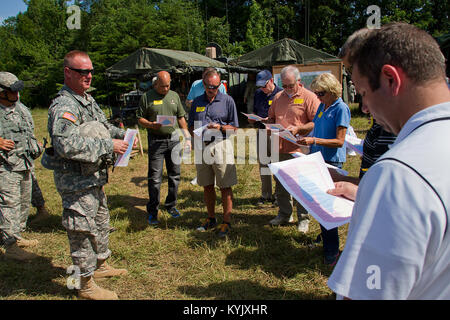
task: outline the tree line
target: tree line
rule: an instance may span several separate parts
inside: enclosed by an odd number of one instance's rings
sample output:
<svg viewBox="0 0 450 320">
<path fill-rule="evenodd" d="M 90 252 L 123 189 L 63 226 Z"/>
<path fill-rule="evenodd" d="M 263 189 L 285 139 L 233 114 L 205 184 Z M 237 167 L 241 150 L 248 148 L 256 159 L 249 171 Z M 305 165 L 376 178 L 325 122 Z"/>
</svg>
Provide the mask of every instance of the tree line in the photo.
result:
<svg viewBox="0 0 450 320">
<path fill-rule="evenodd" d="M 90 53 L 96 72 L 93 83 L 96 100 L 106 104 L 110 97 L 131 90 L 134 78 L 111 82 L 105 79 L 104 70 L 141 47 L 149 47 L 193 51 L 204 55 L 207 43 L 214 42 L 220 45 L 224 56 L 231 58 L 236 57 L 286 37 L 336 56 L 346 38 L 357 29 L 365 27 L 370 14 L 366 12 L 368 6 L 375 5 L 381 9 L 381 25 L 393 21 L 403 21 L 414 24 L 436 37 L 450 31 L 449 17 L 450 1 L 404 0 L 397 1 L 381 0 L 345 1 L 337 0 L 116 0 L 24 0 L 28 6 L 26 11 L 4 21 L 0 28 L 0 70 L 14 73 L 26 82 L 26 90 L 22 94 L 24 103 L 30 107 L 47 107 L 63 83 L 62 63 L 65 53 L 76 48 Z M 74 4 L 80 8 L 80 29 L 69 29 L 66 21 L 71 17 L 66 8 Z"/>
</svg>

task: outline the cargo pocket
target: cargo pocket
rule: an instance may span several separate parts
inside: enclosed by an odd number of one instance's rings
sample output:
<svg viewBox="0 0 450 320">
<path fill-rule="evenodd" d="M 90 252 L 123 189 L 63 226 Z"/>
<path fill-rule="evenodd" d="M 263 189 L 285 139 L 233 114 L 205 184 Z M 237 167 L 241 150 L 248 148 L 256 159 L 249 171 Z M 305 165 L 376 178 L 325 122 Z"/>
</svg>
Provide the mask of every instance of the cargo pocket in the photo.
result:
<svg viewBox="0 0 450 320">
<path fill-rule="evenodd" d="M 75 192 L 62 196 L 63 208 L 64 208 L 62 216 L 62 224 L 67 230 L 81 232 L 87 232 L 91 234 L 95 234 L 97 229 L 95 221 L 95 217 L 98 209 L 98 201 L 95 193 L 92 189 L 87 191 Z"/>
<path fill-rule="evenodd" d="M 64 209 L 62 217 L 62 223 L 63 227 L 67 230 L 80 232 L 93 233 L 96 229 L 96 225 L 94 219 L 80 214 L 78 212 L 68 209 Z"/>
</svg>

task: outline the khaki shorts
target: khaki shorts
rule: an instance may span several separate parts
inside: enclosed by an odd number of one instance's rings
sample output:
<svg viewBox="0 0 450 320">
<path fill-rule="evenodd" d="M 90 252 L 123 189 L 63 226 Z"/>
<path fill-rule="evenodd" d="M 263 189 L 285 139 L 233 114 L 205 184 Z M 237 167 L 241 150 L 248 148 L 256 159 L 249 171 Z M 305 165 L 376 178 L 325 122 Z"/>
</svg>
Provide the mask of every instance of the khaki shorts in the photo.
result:
<svg viewBox="0 0 450 320">
<path fill-rule="evenodd" d="M 196 164 L 197 174 L 197 181 L 198 185 L 203 186 L 213 185 L 215 184 L 221 189 L 230 187 L 237 184 L 237 176 L 234 158 L 234 152 L 232 143 L 227 139 L 220 141 L 211 143 L 208 145 L 203 144 L 203 154 L 201 164 Z"/>
</svg>

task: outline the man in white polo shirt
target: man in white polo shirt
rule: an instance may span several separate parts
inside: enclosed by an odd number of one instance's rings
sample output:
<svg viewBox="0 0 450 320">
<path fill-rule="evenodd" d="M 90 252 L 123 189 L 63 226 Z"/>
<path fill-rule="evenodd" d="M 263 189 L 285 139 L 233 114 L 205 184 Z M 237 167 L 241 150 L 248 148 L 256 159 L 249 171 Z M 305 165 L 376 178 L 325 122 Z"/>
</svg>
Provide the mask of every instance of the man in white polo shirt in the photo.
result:
<svg viewBox="0 0 450 320">
<path fill-rule="evenodd" d="M 435 40 L 424 31 L 406 23 L 392 23 L 374 31 L 356 50 L 351 63 L 353 68 L 352 77 L 357 90 L 363 97 L 363 111 L 368 112 L 388 131 L 398 135 L 395 143 L 366 173 L 358 187 L 347 182 L 338 182 L 335 189 L 328 192 L 356 200 L 344 250 L 328 282 L 328 286 L 340 296 L 356 299 L 450 299 L 450 233 L 449 229 L 450 189 L 450 172 L 447 168 L 450 161 L 450 150 L 447 139 L 450 135 L 450 94 L 445 81 L 445 60 Z"/>
</svg>

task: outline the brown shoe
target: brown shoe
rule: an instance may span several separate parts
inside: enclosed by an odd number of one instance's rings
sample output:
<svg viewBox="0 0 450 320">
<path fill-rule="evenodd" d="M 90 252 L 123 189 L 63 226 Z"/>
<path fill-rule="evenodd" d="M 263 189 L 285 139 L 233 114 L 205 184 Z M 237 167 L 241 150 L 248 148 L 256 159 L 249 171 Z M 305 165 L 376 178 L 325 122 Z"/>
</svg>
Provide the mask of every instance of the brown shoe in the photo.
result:
<svg viewBox="0 0 450 320">
<path fill-rule="evenodd" d="M 40 256 L 33 253 L 27 251 L 21 248 L 16 244 L 18 243 L 14 243 L 6 248 L 4 254 L 5 258 L 10 259 L 22 261 L 31 260 L 36 258 Z"/>
<path fill-rule="evenodd" d="M 79 298 L 93 300 L 118 300 L 118 296 L 115 292 L 99 287 L 94 281 L 93 277 L 92 276 L 88 277 L 80 277 L 80 289 L 78 290 L 78 294 Z"/>
<path fill-rule="evenodd" d="M 31 219 L 31 223 L 34 223 L 42 221 L 47 219 L 51 216 L 49 212 L 48 211 L 45 206 L 43 206 L 37 208 L 36 215 L 32 221 Z"/>
<path fill-rule="evenodd" d="M 22 238 L 16 240 L 16 244 L 20 247 L 24 248 L 25 247 L 31 247 L 36 246 L 39 242 L 38 240 L 32 239 L 34 240 L 29 240 Z"/>
<path fill-rule="evenodd" d="M 95 279 L 99 279 L 109 277 L 120 276 L 129 274 L 127 273 L 129 272 L 125 269 L 117 269 L 107 264 L 106 260 L 98 260 L 97 266 L 98 264 L 98 267 L 96 271 L 95 269 L 94 276 Z"/>
</svg>

